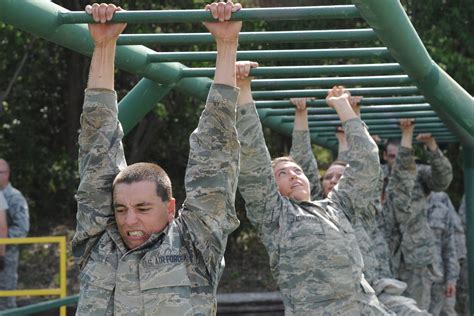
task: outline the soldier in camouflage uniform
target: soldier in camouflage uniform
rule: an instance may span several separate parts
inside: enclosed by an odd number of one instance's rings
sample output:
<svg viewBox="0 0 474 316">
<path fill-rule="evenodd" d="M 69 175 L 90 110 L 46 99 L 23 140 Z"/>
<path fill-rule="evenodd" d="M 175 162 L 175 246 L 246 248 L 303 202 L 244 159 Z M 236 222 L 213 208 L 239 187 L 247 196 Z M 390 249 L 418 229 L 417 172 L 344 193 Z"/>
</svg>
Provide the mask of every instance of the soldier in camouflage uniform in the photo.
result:
<svg viewBox="0 0 474 316">
<path fill-rule="evenodd" d="M 2 191 L 0 191 L 0 238 L 7 238 L 8 236 L 8 229 L 7 216 L 8 204 L 4 196 Z M 6 245 L 4 244 L 0 244 L 0 273 L 4 270 L 5 266 L 5 257 Z"/>
<path fill-rule="evenodd" d="M 464 247 L 460 246 L 458 249 L 458 256 L 461 256 L 460 265 L 460 273 L 459 280 L 457 284 L 456 295 L 456 304 L 455 308 L 459 315 L 465 316 L 469 315 L 469 287 L 468 280 L 469 282 L 467 255 L 466 243 L 464 243 Z M 460 206 L 458 210 L 459 217 L 461 221 L 462 226 L 465 232 L 467 232 L 466 207 L 465 195 L 463 195 Z M 462 254 L 466 255 L 462 258 Z M 466 253 L 463 252 L 466 251 Z"/>
<path fill-rule="evenodd" d="M 452 168 L 450 162 L 441 152 L 431 134 L 419 134 L 416 138 L 427 146 L 430 165 L 417 165 L 417 176 L 410 206 L 410 215 L 405 224 L 399 226 L 402 237 L 400 248 L 401 257 L 399 270 L 394 272 L 397 277 L 408 284 L 406 295 L 415 299 L 421 308 L 428 309 L 431 299 L 430 291 L 433 280 L 439 277 L 433 269 L 434 259 L 434 235 L 428 223 L 426 195 L 431 191 L 440 191 L 446 189 L 452 179 Z M 399 149 L 398 144 L 390 140 L 386 145 L 383 155 L 387 163 L 382 168 L 386 177 L 390 175 L 391 170 Z"/>
<path fill-rule="evenodd" d="M 431 299 L 430 312 L 434 315 L 457 315 L 454 310 L 456 282 L 459 276 L 459 261 L 456 249 L 456 237 L 454 225 L 454 215 L 457 215 L 448 196 L 445 192 L 431 192 L 428 198 L 428 217 L 430 225 L 435 235 L 436 240 L 435 247 L 436 245 L 435 267 L 442 276 L 434 282 L 431 291 Z"/>
<path fill-rule="evenodd" d="M 86 10 L 99 23 L 88 26 L 96 44 L 91 63 L 90 75 L 81 118 L 81 132 L 79 138 L 79 170 L 81 179 L 76 198 L 78 202 L 77 227 L 73 242 L 73 252 L 80 266 L 80 293 L 77 315 L 216 315 L 216 288 L 224 267 L 223 259 L 228 235 L 239 226 L 235 212 L 234 203 L 239 167 L 240 148 L 235 129 L 237 90 L 235 86 L 235 64 L 237 45 L 241 22 L 229 22 L 232 12 L 239 10 L 240 4 L 228 3 L 212 3 L 206 7 L 218 21 L 205 24 L 216 40 L 218 50 L 215 78 L 197 128 L 190 137 L 190 153 L 185 179 L 187 197 L 178 216 L 174 218 L 175 201 L 172 197 L 170 179 L 158 165 L 139 163 L 127 167 L 121 141 L 123 134 L 117 115 L 116 95 L 113 82 L 116 37 L 125 29 L 125 24 L 105 24 L 120 8 L 106 4 L 87 6 Z"/>
<path fill-rule="evenodd" d="M 351 143 L 357 145 L 350 148 L 353 167 L 347 168 L 344 178 L 326 200 L 310 201 L 310 188 L 308 180 L 299 166 L 287 157 L 274 159 L 273 167 L 264 139 L 261 126 L 251 94 L 250 81 L 246 76 L 250 67 L 257 65 L 250 63 L 238 66 L 238 84 L 241 90 L 238 101 L 237 124 L 238 133 L 242 148 L 241 155 L 241 172 L 239 178 L 239 189 L 245 201 L 248 218 L 257 229 L 259 235 L 269 254 L 271 270 L 279 286 L 285 307 L 285 315 L 386 315 L 386 312 L 378 301 L 373 290 L 362 275 L 363 261 L 350 221 L 354 204 L 363 206 L 373 192 L 378 170 L 377 148 L 369 136 L 363 123 L 356 117 L 347 100 L 348 95 L 343 88 L 336 87 L 331 90 L 327 98 L 328 104 L 336 109 Z"/>
<path fill-rule="evenodd" d="M 0 187 L 8 206 L 6 214 L 8 230 L 8 238 L 21 238 L 27 236 L 29 229 L 29 216 L 28 205 L 26 200 L 20 191 L 13 187 L 10 182 L 10 170 L 9 165 L 4 159 L 0 159 Z M 17 270 L 19 262 L 19 249 L 17 245 L 7 245 L 4 258 L 4 269 L 0 273 L 0 290 L 17 290 L 18 276 Z M 0 310 L 8 309 L 16 307 L 16 297 L 0 297 Z"/>
<path fill-rule="evenodd" d="M 401 295 L 406 288 L 406 284 L 393 278 L 390 268 L 390 256 L 387 244 L 375 220 L 375 216 L 380 216 L 380 196 L 369 205 L 368 212 L 354 212 L 357 216 L 353 217 L 352 225 L 364 260 L 364 276 L 375 290 L 380 302 L 397 315 L 428 315 L 428 313 L 419 309 L 414 300 Z M 337 162 L 331 165 L 323 178 L 322 187 L 319 183 L 319 178 L 316 160 L 312 152 L 308 126 L 304 124 L 307 120 L 306 99 L 299 98 L 290 100 L 296 107 L 292 147 L 289 155 L 302 166 L 304 173 L 310 175 L 309 179 L 312 186 L 312 197 L 321 195 L 325 198 L 339 181 L 345 169 L 345 163 L 349 158 L 347 141 L 343 131 L 339 128 L 335 131 L 339 142 L 339 150 Z M 414 162 L 409 149 L 407 154 L 413 162 L 413 169 L 410 176 L 402 179 L 395 177 L 392 186 L 410 186 L 410 179 L 413 188 L 415 176 Z M 410 148 L 413 127 L 404 129 L 404 145 Z M 356 114 L 360 117 L 360 112 L 358 104 L 362 97 L 350 97 L 350 102 Z M 395 175 L 405 171 L 405 166 L 399 163 L 396 167 Z M 405 125 L 410 127 L 410 121 Z M 392 204 L 389 198 L 387 203 Z M 379 175 L 379 181 L 383 178 Z M 379 184 L 381 193 L 381 182 Z"/>
</svg>

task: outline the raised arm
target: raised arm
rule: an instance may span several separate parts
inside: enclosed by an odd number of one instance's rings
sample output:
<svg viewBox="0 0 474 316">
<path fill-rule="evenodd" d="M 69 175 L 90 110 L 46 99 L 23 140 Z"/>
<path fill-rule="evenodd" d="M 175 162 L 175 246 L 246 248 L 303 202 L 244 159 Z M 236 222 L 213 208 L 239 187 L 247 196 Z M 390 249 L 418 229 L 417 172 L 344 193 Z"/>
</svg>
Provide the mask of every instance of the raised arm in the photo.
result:
<svg viewBox="0 0 474 316">
<path fill-rule="evenodd" d="M 308 120 L 307 101 L 311 99 L 303 98 L 293 98 L 289 100 L 295 107 L 295 118 L 292 139 L 292 145 L 290 151 L 290 155 L 295 161 L 295 162 L 301 166 L 309 181 L 311 186 L 311 200 L 317 200 L 322 198 L 322 189 L 319 177 L 319 172 L 317 162 L 314 156 L 312 149 L 309 129 L 308 124 Z"/>
<path fill-rule="evenodd" d="M 378 148 L 368 133 L 364 123 L 358 118 L 349 101 L 350 96 L 343 87 L 334 87 L 328 94 L 326 100 L 329 106 L 333 107 L 337 112 L 345 132 L 349 148 L 348 157 L 348 164 L 341 179 L 328 195 L 330 200 L 340 205 L 342 210 L 344 210 L 347 217 L 352 221 L 355 212 L 362 209 L 369 210 L 369 204 L 378 197 L 377 186 L 380 166 L 378 156 Z"/>
<path fill-rule="evenodd" d="M 237 64 L 238 74 L 238 84 L 241 91 L 238 102 L 237 117 L 237 127 L 239 139 L 241 146 L 241 167 L 238 184 L 238 189 L 245 201 L 245 205 L 247 216 L 250 221 L 257 229 L 259 235 L 271 258 L 277 254 L 278 250 L 275 241 L 282 200 L 277 187 L 272 168 L 270 156 L 266 146 L 261 124 L 252 97 L 250 84 L 251 80 L 248 76 L 249 67 L 244 63 Z M 257 64 L 247 64 L 255 67 Z M 271 260 L 271 263 L 276 261 Z"/>
<path fill-rule="evenodd" d="M 241 22 L 229 22 L 232 13 L 239 9 L 241 5 L 221 2 L 210 4 L 206 8 L 212 12 L 213 16 L 223 22 L 213 22 L 205 24 L 216 40 L 217 48 L 217 54 L 215 78 L 197 127 L 190 137 L 190 153 L 185 178 L 186 197 L 181 215 L 187 226 L 187 233 L 191 234 L 196 248 L 200 252 L 212 279 L 217 282 L 221 271 L 215 268 L 221 264 L 224 253 L 228 235 L 238 227 L 239 223 L 235 211 L 235 197 L 239 167 L 239 156 L 240 148 L 235 127 L 236 121 L 236 106 L 238 90 L 235 86 L 235 67 L 236 53 Z"/>
<path fill-rule="evenodd" d="M 412 153 L 412 146 L 413 132 L 415 125 L 412 119 L 400 119 L 400 126 L 402 133 L 401 146 L 398 152 L 395 163 L 392 170 L 386 190 L 386 197 L 385 206 L 391 209 L 397 223 L 405 225 L 411 215 L 410 203 L 416 179 L 416 166 L 414 157 Z"/>
<path fill-rule="evenodd" d="M 89 251 L 104 231 L 106 226 L 114 217 L 112 207 L 112 183 L 114 178 L 126 165 L 122 144 L 123 131 L 118 120 L 117 97 L 114 88 L 114 64 L 116 40 L 125 27 L 125 24 L 104 24 L 110 20 L 115 12 L 122 9 L 113 5 L 99 4 L 86 7 L 86 12 L 92 15 L 95 21 L 100 23 L 88 25 L 95 46 L 90 67 L 88 86 L 86 90 L 81 121 L 81 131 L 79 137 L 79 168 L 80 182 L 76 196 L 78 204 L 76 232 L 72 242 L 73 248 L 73 255 L 79 259 L 82 265 L 82 259 L 88 256 Z"/>
<path fill-rule="evenodd" d="M 430 166 L 423 165 L 418 168 L 419 177 L 426 187 L 431 191 L 442 191 L 447 189 L 452 180 L 453 176 L 452 167 L 450 162 L 443 154 L 439 148 L 434 137 L 429 133 L 418 134 L 416 139 L 423 142 L 426 146 L 430 162 Z"/>
</svg>

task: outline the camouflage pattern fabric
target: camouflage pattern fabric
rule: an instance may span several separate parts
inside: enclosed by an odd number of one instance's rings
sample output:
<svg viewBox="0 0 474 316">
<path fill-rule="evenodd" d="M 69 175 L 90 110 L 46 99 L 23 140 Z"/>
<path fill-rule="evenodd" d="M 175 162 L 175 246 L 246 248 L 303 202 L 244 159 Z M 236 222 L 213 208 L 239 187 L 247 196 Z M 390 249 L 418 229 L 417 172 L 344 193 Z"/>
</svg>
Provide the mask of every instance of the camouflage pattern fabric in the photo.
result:
<svg viewBox="0 0 474 316">
<path fill-rule="evenodd" d="M 15 188 L 10 183 L 3 189 L 3 194 L 8 204 L 7 214 L 8 234 L 8 238 L 19 238 L 26 237 L 28 233 L 30 225 L 29 220 L 29 211 L 27 202 L 21 192 Z M 0 272 L 0 290 L 17 290 L 18 275 L 17 270 L 19 262 L 19 249 L 17 245 L 6 245 L 5 264 L 5 269 Z M 16 297 L 2 297 L 0 300 L 0 310 L 8 309 L 16 307 Z"/>
<path fill-rule="evenodd" d="M 270 156 L 266 147 L 261 125 L 254 103 L 238 106 L 237 115 L 237 127 L 241 148 L 241 171 L 239 177 L 239 190 L 245 200 L 247 216 L 255 227 L 270 257 L 270 268 L 282 294 L 286 315 L 331 315 L 335 314 L 348 315 L 384 315 L 385 313 L 371 308 L 370 302 L 378 303 L 373 290 L 363 277 L 362 272 L 363 264 L 361 254 L 351 225 L 353 205 L 367 206 L 367 201 L 372 198 L 379 165 L 376 146 L 370 138 L 362 122 L 358 119 L 350 119 L 342 125 L 352 145 L 353 158 L 339 183 L 327 199 L 310 202 L 299 202 L 280 195 L 273 173 Z"/>
<path fill-rule="evenodd" d="M 119 234 L 111 205 L 112 182 L 115 176 L 126 165 L 121 141 L 123 134 L 117 115 L 116 95 L 114 91 L 95 89 L 86 90 L 81 126 L 79 163 L 81 180 L 76 197 L 78 202 L 77 229 L 73 241 L 73 252 L 80 264 L 80 296 L 77 311 L 77 315 L 214 315 L 216 311 L 216 289 L 224 266 L 223 259 L 228 234 L 237 228 L 239 223 L 235 213 L 234 204 L 240 147 L 237 138 L 235 126 L 235 108 L 238 89 L 226 85 L 214 84 L 211 89 L 197 128 L 190 137 L 190 153 L 185 180 L 187 198 L 177 216 L 162 233 L 154 234 L 143 245 L 131 250 L 127 249 Z"/>
<path fill-rule="evenodd" d="M 439 315 L 441 311 L 446 304 L 446 298 L 445 293 L 447 283 L 456 284 L 459 274 L 459 263 L 456 248 L 453 218 L 450 209 L 445 201 L 447 197 L 444 192 L 431 192 L 428 198 L 428 220 L 435 236 L 435 259 L 433 267 L 441 277 L 435 280 L 431 292 L 431 297 L 430 312 L 434 315 Z"/>
<path fill-rule="evenodd" d="M 469 275 L 467 257 L 460 260 L 460 276 L 457 284 L 456 293 L 456 304 L 455 308 L 459 315 L 465 316 L 469 315 L 470 311 L 469 302 L 469 285 L 468 283 Z M 460 206 L 458 212 L 464 231 L 467 231 L 466 214 L 466 206 L 465 195 L 463 195 Z"/>
</svg>

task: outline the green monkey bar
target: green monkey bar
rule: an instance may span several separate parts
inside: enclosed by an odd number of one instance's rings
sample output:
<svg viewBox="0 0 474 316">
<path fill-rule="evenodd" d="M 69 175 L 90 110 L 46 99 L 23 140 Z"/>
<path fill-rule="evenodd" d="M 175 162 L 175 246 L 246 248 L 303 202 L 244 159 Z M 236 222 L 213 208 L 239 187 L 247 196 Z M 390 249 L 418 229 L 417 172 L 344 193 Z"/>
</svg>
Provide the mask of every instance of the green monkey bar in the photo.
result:
<svg viewBox="0 0 474 316">
<path fill-rule="evenodd" d="M 232 18 L 246 21 L 257 20 L 326 19 L 350 18 L 360 22 L 363 17 L 369 25 L 354 29 L 253 32 L 241 32 L 240 44 L 257 42 L 262 44 L 285 43 L 367 42 L 379 40 L 383 43 L 373 43 L 362 48 L 332 48 L 242 51 L 238 53 L 238 60 L 273 61 L 287 61 L 287 65 L 280 67 L 262 67 L 252 70 L 252 75 L 271 77 L 253 80 L 254 96 L 262 122 L 272 130 L 291 136 L 295 108 L 285 99 L 293 97 L 315 97 L 320 99 L 309 102 L 310 110 L 309 124 L 313 142 L 334 149 L 337 143 L 334 134 L 335 127 L 341 124 L 333 110 L 325 107 L 324 97 L 331 85 L 346 85 L 353 95 L 362 95 L 361 114 L 371 132 L 386 137 L 399 137 L 398 119 L 404 117 L 415 118 L 416 131 L 432 132 L 440 143 L 460 142 L 464 145 L 468 227 L 474 227 L 474 193 L 474 104 L 471 96 L 433 62 L 417 35 L 398 0 L 354 0 L 354 5 L 340 6 L 286 8 L 243 9 Z M 180 34 L 124 34 L 119 37 L 116 58 L 118 68 L 144 77 L 119 103 L 119 117 L 127 134 L 172 88 L 202 100 L 206 97 L 214 69 L 187 67 L 179 62 L 213 61 L 217 52 L 159 52 L 141 45 L 154 45 L 167 46 L 208 44 L 215 42 L 209 33 L 184 33 Z M 85 55 L 91 56 L 93 46 L 86 26 L 74 23 L 89 23 L 91 18 L 83 12 L 71 12 L 47 0 L 1 0 L 0 5 L 0 21 L 4 22 Z M 201 10 L 131 11 L 117 13 L 113 20 L 134 23 L 202 22 L 210 19 L 210 14 Z M 474 268 L 474 234 L 468 232 L 470 266 Z M 336 60 L 337 64 L 311 65 L 312 60 Z M 376 63 L 354 63 L 354 59 L 379 59 Z M 292 61 L 307 61 L 307 66 L 293 66 Z M 474 286 L 474 274 L 470 275 L 470 284 Z M 471 302 L 474 302 L 474 290 L 471 290 Z M 300 78 L 305 76 L 320 76 L 313 78 Z M 340 63 L 350 58 L 350 63 Z"/>
</svg>

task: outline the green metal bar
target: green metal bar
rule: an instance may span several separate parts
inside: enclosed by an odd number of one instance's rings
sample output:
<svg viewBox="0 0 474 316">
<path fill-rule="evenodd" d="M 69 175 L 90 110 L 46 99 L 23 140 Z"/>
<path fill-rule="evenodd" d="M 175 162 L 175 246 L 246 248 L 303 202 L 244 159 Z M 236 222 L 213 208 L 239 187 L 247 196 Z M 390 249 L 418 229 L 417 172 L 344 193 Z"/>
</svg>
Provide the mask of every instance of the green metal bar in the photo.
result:
<svg viewBox="0 0 474 316">
<path fill-rule="evenodd" d="M 58 12 L 63 12 L 65 9 L 49 1 L 25 0 L 20 1 L 12 0 L 2 0 L 0 3 L 0 21 L 11 24 L 18 28 L 88 56 L 92 55 L 93 45 L 86 25 L 67 25 L 59 26 L 57 22 Z M 189 95 L 204 99 L 206 98 L 209 86 L 212 81 L 208 78 L 193 78 L 181 79 L 181 69 L 186 67 L 181 64 L 175 63 L 147 64 L 147 55 L 154 51 L 142 46 L 135 46 L 131 47 L 117 47 L 116 62 L 117 67 L 128 72 L 138 74 L 156 82 L 173 87 Z M 126 125 L 129 123 L 123 120 L 122 124 Z"/>
<path fill-rule="evenodd" d="M 285 76 L 290 77 L 310 75 L 340 75 L 379 74 L 399 74 L 403 73 L 402 67 L 395 63 L 387 63 L 385 64 L 362 64 L 340 65 L 303 66 L 286 66 L 266 67 L 262 67 L 251 69 L 250 75 L 255 76 Z M 181 71 L 183 77 L 209 77 L 214 76 L 215 68 L 186 68 Z"/>
<path fill-rule="evenodd" d="M 145 78 L 143 79 L 122 99 L 118 105 L 119 111 L 118 117 L 122 124 L 123 130 L 125 135 L 131 131 L 135 125 L 139 123 L 148 112 L 155 108 L 159 100 L 168 94 L 171 89 L 171 86 L 164 86 Z"/>
<path fill-rule="evenodd" d="M 374 32 L 370 29 L 342 29 L 344 30 L 290 31 L 260 32 L 242 32 L 239 36 L 239 43 L 250 43 L 257 42 L 262 44 L 266 43 L 309 42 L 316 42 L 355 41 L 376 40 L 377 38 Z M 117 41 L 117 45 L 148 45 L 152 44 L 169 45 L 188 45 L 205 43 L 210 44 L 214 43 L 213 37 L 208 33 L 182 33 L 178 34 L 124 34 L 120 35 Z"/>
<path fill-rule="evenodd" d="M 371 106 L 361 107 L 361 113 L 363 117 L 367 113 L 379 113 L 381 112 L 385 114 L 390 113 L 396 115 L 401 112 L 424 111 L 430 111 L 432 110 L 429 104 L 422 104 L 418 105 L 413 105 L 379 106 Z M 290 115 L 294 115 L 295 111 L 294 106 L 291 108 L 279 109 L 269 108 L 265 108 L 269 110 L 267 115 L 273 116 Z M 308 114 L 311 115 L 332 114 L 336 114 L 336 111 L 332 108 L 327 107 L 323 108 L 308 108 Z M 257 108 L 262 109 L 262 106 Z"/>
<path fill-rule="evenodd" d="M 35 304 L 17 308 L 1 311 L 0 312 L 0 316 L 16 316 L 25 315 L 42 312 L 42 311 L 46 311 L 64 306 L 76 305 L 79 299 L 79 295 L 69 296 L 64 298 L 51 300 Z"/>
<path fill-rule="evenodd" d="M 382 118 L 378 119 L 364 119 L 364 122 L 370 126 L 372 124 L 398 124 L 399 120 L 398 118 Z M 318 126 L 337 126 L 341 125 L 340 120 L 324 121 L 317 121 L 309 117 L 309 127 Z M 419 123 L 423 122 L 424 123 L 443 123 L 438 117 L 419 117 L 415 118 L 415 122 Z M 293 122 L 295 117 L 284 116 L 286 117 L 281 117 L 282 123 L 289 122 Z"/>
<path fill-rule="evenodd" d="M 387 112 L 374 113 L 361 113 L 362 120 L 371 119 L 384 119 L 397 118 L 395 119 L 404 118 L 415 118 L 415 120 L 419 118 L 430 118 L 437 117 L 435 111 L 414 111 L 410 112 L 392 112 L 386 113 Z M 334 114 L 334 115 L 328 114 L 330 115 L 309 115 L 308 118 L 309 121 L 317 121 L 317 122 L 330 120 L 334 120 L 338 119 L 338 115 Z M 283 119 L 289 118 L 293 118 L 295 116 L 287 115 L 278 115 L 273 111 L 280 111 L 282 110 L 266 109 L 265 110 L 269 111 L 265 114 L 268 116 L 279 116 Z"/>
<path fill-rule="evenodd" d="M 341 5 L 337 6 L 317 6 L 295 7 L 257 8 L 242 9 L 232 14 L 231 20 L 236 21 L 259 21 L 263 20 L 268 21 L 291 20 L 326 19 L 332 19 L 339 18 L 343 19 L 352 18 L 361 18 L 358 10 L 352 5 Z M 157 10 L 116 12 L 111 22 L 118 23 L 154 23 L 207 22 L 215 21 L 210 12 L 199 8 L 199 10 Z M 63 24 L 86 23 L 95 23 L 91 16 L 82 11 L 78 12 L 63 12 L 59 14 L 59 23 Z"/>
<path fill-rule="evenodd" d="M 433 130 L 447 130 L 447 129 L 442 122 L 438 122 L 440 123 L 416 123 L 414 131 Z M 395 130 L 393 129 L 399 130 L 400 128 L 398 122 L 397 123 L 379 124 L 367 124 L 371 133 L 374 129 L 375 131 L 388 129 L 386 130 Z M 316 125 L 314 123 L 311 129 L 317 131 L 327 131 L 328 127 L 321 126 L 321 127 Z M 284 122 L 281 124 L 287 124 L 293 122 Z"/>
<path fill-rule="evenodd" d="M 376 130 L 370 129 L 369 132 L 374 135 L 382 136 L 393 135 L 400 136 L 401 134 L 400 130 Z M 455 136 L 454 134 L 446 130 L 428 130 L 430 131 L 425 131 L 431 133 L 434 137 L 443 136 Z M 312 128 L 311 131 L 316 133 L 320 136 L 329 137 L 334 136 L 335 132 L 330 130 L 328 131 L 320 132 L 322 131 L 316 131 Z"/>
<path fill-rule="evenodd" d="M 279 98 L 302 97 L 318 97 L 325 98 L 328 92 L 328 89 L 306 89 L 304 90 L 284 90 L 262 91 L 253 91 L 252 94 L 255 99 L 274 99 Z M 371 96 L 404 95 L 409 95 L 418 94 L 419 92 L 418 88 L 414 86 L 403 86 L 401 87 L 380 87 L 358 88 L 347 88 L 351 93 L 353 95 Z"/>
<path fill-rule="evenodd" d="M 458 134 L 464 145 L 474 147 L 474 101 L 472 96 L 468 93 L 437 65 L 433 62 L 405 12 L 399 0 L 352 0 L 357 7 L 366 21 L 371 25 L 378 36 L 389 49 L 392 55 L 400 64 L 425 96 L 434 109 L 447 125 Z M 474 313 L 474 303 L 471 311 Z"/>
<path fill-rule="evenodd" d="M 409 77 L 405 75 L 394 75 L 392 76 L 369 76 L 347 77 L 332 77 L 310 78 L 284 79 L 258 79 L 252 80 L 252 88 L 289 88 L 313 86 L 325 86 L 329 87 L 335 85 L 382 85 L 405 84 L 412 83 Z"/>
<path fill-rule="evenodd" d="M 383 47 L 372 47 L 370 48 L 349 48 L 327 49 L 306 49 L 284 50 L 255 50 L 241 51 L 237 53 L 237 60 L 253 60 L 257 61 L 276 60 L 311 60 L 318 59 L 341 58 L 361 58 L 368 57 L 389 58 L 391 56 L 387 48 Z M 196 61 L 214 61 L 218 52 L 208 51 L 201 52 L 162 52 L 150 54 L 148 57 L 149 62 L 173 62 Z"/>
<path fill-rule="evenodd" d="M 383 109 L 388 109 L 383 107 L 385 105 L 391 105 L 399 111 L 399 104 L 406 105 L 409 103 L 413 103 L 420 102 L 419 106 L 420 105 L 430 105 L 426 103 L 420 103 L 424 101 L 424 97 L 420 96 L 414 97 L 403 97 L 381 98 L 365 98 L 361 100 L 359 104 L 365 108 L 369 105 Z M 255 101 L 256 107 L 259 108 L 293 108 L 294 106 L 290 101 L 286 100 L 268 100 L 264 101 Z M 313 100 L 311 101 L 307 101 L 307 106 L 311 108 L 314 107 L 327 107 L 326 100 Z"/>
<path fill-rule="evenodd" d="M 466 222 L 467 230 L 466 235 L 468 258 L 469 282 L 469 289 L 470 311 L 471 316 L 474 312 L 474 273 L 471 272 L 474 271 L 474 147 L 465 146 L 463 149 L 464 153 L 464 191 L 465 195 L 466 217 Z"/>
</svg>

